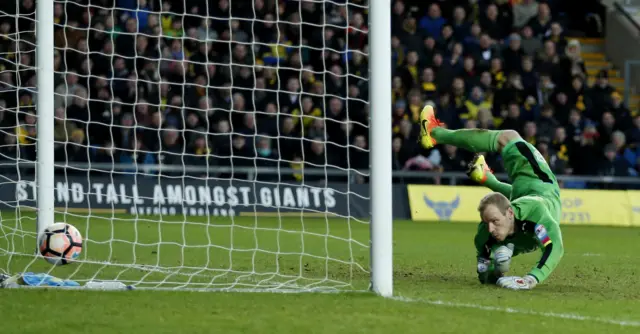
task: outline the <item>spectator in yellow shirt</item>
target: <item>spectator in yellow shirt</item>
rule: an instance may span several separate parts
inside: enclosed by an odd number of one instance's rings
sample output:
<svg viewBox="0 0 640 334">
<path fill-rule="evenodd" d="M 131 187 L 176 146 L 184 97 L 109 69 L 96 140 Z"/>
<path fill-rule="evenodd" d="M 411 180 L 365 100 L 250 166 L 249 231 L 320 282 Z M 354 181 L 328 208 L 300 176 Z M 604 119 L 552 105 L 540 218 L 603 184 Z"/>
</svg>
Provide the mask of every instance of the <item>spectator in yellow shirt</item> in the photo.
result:
<svg viewBox="0 0 640 334">
<path fill-rule="evenodd" d="M 492 103 L 486 99 L 483 90 L 478 86 L 473 87 L 473 88 L 469 98 L 465 101 L 465 105 L 467 110 L 467 114 L 462 114 L 459 116 L 463 119 L 472 119 L 476 120 L 480 109 L 492 109 Z"/>
</svg>

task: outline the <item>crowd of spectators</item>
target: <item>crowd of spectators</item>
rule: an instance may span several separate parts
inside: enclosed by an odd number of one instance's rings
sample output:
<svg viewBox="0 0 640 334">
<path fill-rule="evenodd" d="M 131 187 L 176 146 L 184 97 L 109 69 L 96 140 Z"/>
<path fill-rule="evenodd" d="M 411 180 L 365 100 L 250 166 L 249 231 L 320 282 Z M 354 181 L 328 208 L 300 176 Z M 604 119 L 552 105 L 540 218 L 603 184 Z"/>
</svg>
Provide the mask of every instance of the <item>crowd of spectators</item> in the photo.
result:
<svg viewBox="0 0 640 334">
<path fill-rule="evenodd" d="M 322 167 L 329 165 L 339 169 L 368 169 L 368 145 L 369 93 L 367 1 L 183 0 L 75 0 L 55 3 L 55 116 L 56 159 L 60 161 L 252 167 Z M 538 148 L 557 174 L 636 176 L 640 167 L 640 117 L 623 105 L 621 95 L 609 84 L 606 70 L 598 74 L 594 85 L 589 87 L 579 40 L 565 36 L 568 27 L 590 27 L 584 20 L 584 7 L 566 13 L 561 1 L 504 0 L 490 1 L 394 1 L 390 13 L 392 17 L 393 105 L 388 107 L 393 116 L 393 169 L 463 171 L 471 155 L 448 145 L 424 151 L 418 144 L 417 116 L 425 102 L 436 105 L 438 117 L 452 128 L 514 129 Z M 0 159 L 35 159 L 35 123 L 35 0 L 19 0 L 19 4 L 0 3 L 0 125 L 4 130 Z M 499 156 L 488 156 L 494 170 L 500 171 Z M 355 182 L 366 182 L 365 177 L 355 177 Z"/>
</svg>

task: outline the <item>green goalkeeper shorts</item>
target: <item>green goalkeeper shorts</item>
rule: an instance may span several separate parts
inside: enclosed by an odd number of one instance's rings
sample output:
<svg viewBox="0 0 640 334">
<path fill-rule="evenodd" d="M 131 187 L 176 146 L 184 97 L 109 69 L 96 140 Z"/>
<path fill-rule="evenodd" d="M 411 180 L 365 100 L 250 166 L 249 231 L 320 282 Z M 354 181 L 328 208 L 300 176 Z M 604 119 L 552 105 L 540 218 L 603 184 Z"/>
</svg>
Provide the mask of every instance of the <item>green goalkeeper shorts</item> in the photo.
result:
<svg viewBox="0 0 640 334">
<path fill-rule="evenodd" d="M 510 142 L 503 148 L 501 154 L 505 168 L 508 174 L 512 184 L 511 201 L 521 197 L 535 195 L 543 198 L 547 208 L 553 217 L 560 221 L 561 213 L 560 189 L 557 180 L 555 176 L 545 159 L 535 147 L 522 139 L 518 139 Z"/>
</svg>

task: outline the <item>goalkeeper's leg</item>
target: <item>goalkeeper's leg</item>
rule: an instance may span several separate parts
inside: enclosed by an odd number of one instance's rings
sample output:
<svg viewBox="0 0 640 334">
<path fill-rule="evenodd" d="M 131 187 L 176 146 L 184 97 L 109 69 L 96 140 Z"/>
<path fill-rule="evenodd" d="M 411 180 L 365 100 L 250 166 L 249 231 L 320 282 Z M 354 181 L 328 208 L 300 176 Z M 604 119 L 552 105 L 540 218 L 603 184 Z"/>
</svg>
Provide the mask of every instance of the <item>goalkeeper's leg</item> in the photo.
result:
<svg viewBox="0 0 640 334">
<path fill-rule="evenodd" d="M 433 107 L 429 106 L 425 106 L 422 111 L 420 116 L 421 128 L 421 142 L 424 147 L 428 148 L 432 147 L 437 143 L 444 144 L 448 144 L 468 150 L 472 152 L 501 152 L 504 147 L 511 141 L 519 139 L 520 135 L 516 131 L 510 130 L 505 130 L 501 131 L 480 129 L 471 129 L 449 130 L 442 127 L 440 122 L 436 119 Z M 499 192 L 510 198 L 512 188 L 511 185 L 498 181 L 487 166 L 483 156 L 479 155 L 474 160 L 469 166 L 468 174 L 472 180 L 486 186 L 491 190 Z"/>
<path fill-rule="evenodd" d="M 432 106 L 427 105 L 423 109 L 420 116 L 421 132 L 421 144 L 426 148 L 430 148 L 437 144 L 447 144 L 462 148 L 472 152 L 499 152 L 510 142 L 521 137 L 516 131 L 510 130 L 461 129 L 459 130 L 449 130 L 441 126 L 443 124 L 437 120 L 435 116 L 435 112 Z"/>
</svg>

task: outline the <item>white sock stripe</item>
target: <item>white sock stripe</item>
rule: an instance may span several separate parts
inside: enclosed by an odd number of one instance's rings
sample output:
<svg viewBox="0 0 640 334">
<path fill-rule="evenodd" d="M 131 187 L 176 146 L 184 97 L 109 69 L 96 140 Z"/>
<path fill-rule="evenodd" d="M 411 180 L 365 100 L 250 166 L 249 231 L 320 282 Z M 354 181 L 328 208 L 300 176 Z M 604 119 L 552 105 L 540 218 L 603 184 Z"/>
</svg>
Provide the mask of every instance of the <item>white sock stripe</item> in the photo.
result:
<svg viewBox="0 0 640 334">
<path fill-rule="evenodd" d="M 394 296 L 389 299 L 412 303 L 419 303 L 433 305 L 483 310 L 536 316 L 542 316 L 563 319 L 592 322 L 596 322 L 627 327 L 640 327 L 640 321 L 630 320 L 620 320 L 608 318 L 586 316 L 578 314 L 570 313 L 541 312 L 528 310 L 518 309 L 507 307 L 499 307 L 468 303 L 461 303 L 438 300 L 418 299 L 399 296 Z"/>
</svg>

